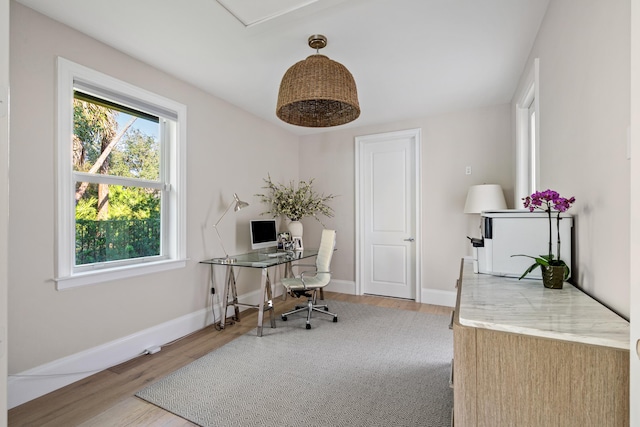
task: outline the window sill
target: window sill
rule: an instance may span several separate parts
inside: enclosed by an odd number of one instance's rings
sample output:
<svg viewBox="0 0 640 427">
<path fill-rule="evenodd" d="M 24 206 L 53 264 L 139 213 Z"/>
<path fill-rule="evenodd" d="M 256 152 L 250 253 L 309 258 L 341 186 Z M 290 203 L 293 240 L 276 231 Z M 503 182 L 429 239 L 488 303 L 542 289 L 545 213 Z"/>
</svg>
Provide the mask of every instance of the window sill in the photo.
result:
<svg viewBox="0 0 640 427">
<path fill-rule="evenodd" d="M 79 273 L 70 276 L 55 278 L 56 286 L 56 290 L 62 290 L 101 283 L 109 281 L 124 279 L 149 274 L 175 269 L 182 268 L 186 266 L 187 259 L 181 259 L 179 260 L 166 260 L 149 263 L 132 265 L 102 270 Z"/>
</svg>

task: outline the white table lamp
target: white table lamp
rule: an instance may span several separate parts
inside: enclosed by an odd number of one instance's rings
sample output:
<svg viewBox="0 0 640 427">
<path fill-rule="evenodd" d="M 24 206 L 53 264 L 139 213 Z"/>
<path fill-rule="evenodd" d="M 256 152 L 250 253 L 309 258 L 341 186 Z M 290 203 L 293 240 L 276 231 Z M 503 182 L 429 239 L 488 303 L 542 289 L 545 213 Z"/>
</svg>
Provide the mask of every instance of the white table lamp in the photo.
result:
<svg viewBox="0 0 640 427">
<path fill-rule="evenodd" d="M 464 209 L 464 213 L 468 213 L 477 214 L 483 211 L 508 209 L 507 207 L 502 188 L 497 184 L 484 184 L 480 185 L 475 185 L 469 188 Z"/>
<path fill-rule="evenodd" d="M 507 207 L 503 192 L 501 186 L 496 184 L 484 184 L 480 185 L 475 185 L 469 188 L 466 201 L 464 208 L 464 213 L 473 214 L 479 214 L 484 211 L 506 209 Z M 480 239 L 470 238 L 473 248 L 474 255 L 473 262 L 473 268 L 475 274 L 479 272 L 478 246 L 484 246 L 484 239 L 482 229 L 482 216 L 480 219 Z"/>
</svg>

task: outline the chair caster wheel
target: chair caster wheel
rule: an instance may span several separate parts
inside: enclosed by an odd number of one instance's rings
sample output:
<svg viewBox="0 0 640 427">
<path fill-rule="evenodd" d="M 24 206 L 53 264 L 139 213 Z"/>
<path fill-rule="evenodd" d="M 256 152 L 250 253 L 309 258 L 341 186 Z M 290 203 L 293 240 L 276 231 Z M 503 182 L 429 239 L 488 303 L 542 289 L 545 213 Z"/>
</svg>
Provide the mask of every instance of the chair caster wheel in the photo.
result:
<svg viewBox="0 0 640 427">
<path fill-rule="evenodd" d="M 306 324 L 306 329 L 311 329 L 311 325 L 310 324 Z"/>
<path fill-rule="evenodd" d="M 328 307 L 324 307 L 324 311 L 328 311 L 329 310 Z"/>
<path fill-rule="evenodd" d="M 281 318 L 283 321 L 287 321 L 287 316 L 282 315 Z"/>
<path fill-rule="evenodd" d="M 334 317 L 333 320 L 334 323 L 337 323 L 338 319 L 337 317 Z"/>
</svg>

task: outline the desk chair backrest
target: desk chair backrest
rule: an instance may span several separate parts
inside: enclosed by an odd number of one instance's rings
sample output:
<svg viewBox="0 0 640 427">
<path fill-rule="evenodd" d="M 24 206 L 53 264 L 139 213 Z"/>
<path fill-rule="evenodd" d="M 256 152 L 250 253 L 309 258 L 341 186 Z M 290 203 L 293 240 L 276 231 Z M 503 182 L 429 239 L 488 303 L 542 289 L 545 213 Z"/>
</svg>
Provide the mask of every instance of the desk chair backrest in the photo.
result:
<svg viewBox="0 0 640 427">
<path fill-rule="evenodd" d="M 316 258 L 316 266 L 318 273 L 316 277 L 319 281 L 327 283 L 330 281 L 330 267 L 336 241 L 336 230 L 323 229 L 318 254 Z M 326 273 L 319 273 L 324 272 Z"/>
</svg>

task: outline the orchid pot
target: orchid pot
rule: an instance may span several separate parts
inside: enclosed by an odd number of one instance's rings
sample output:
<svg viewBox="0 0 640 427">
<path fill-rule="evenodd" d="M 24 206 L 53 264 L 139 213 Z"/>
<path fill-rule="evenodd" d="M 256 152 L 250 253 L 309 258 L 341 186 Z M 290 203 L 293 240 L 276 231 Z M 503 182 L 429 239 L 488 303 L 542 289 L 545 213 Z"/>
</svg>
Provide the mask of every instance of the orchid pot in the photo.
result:
<svg viewBox="0 0 640 427">
<path fill-rule="evenodd" d="M 570 276 L 570 269 L 560 257 L 561 242 L 559 228 L 562 213 L 567 211 L 575 201 L 575 197 L 565 198 L 562 197 L 555 191 L 549 189 L 541 192 L 536 192 L 531 195 L 524 198 L 524 207 L 529 209 L 532 212 L 536 210 L 541 210 L 547 213 L 549 221 L 549 232 L 548 253 L 544 255 L 534 256 L 522 254 L 512 255 L 513 256 L 522 256 L 531 258 L 535 261 L 518 279 L 522 279 L 537 268 L 540 267 L 542 271 L 543 284 L 546 288 L 553 289 L 561 289 L 564 281 L 568 280 Z M 556 251 L 557 256 L 553 254 L 552 233 L 552 226 L 555 218 L 557 233 Z"/>
</svg>

